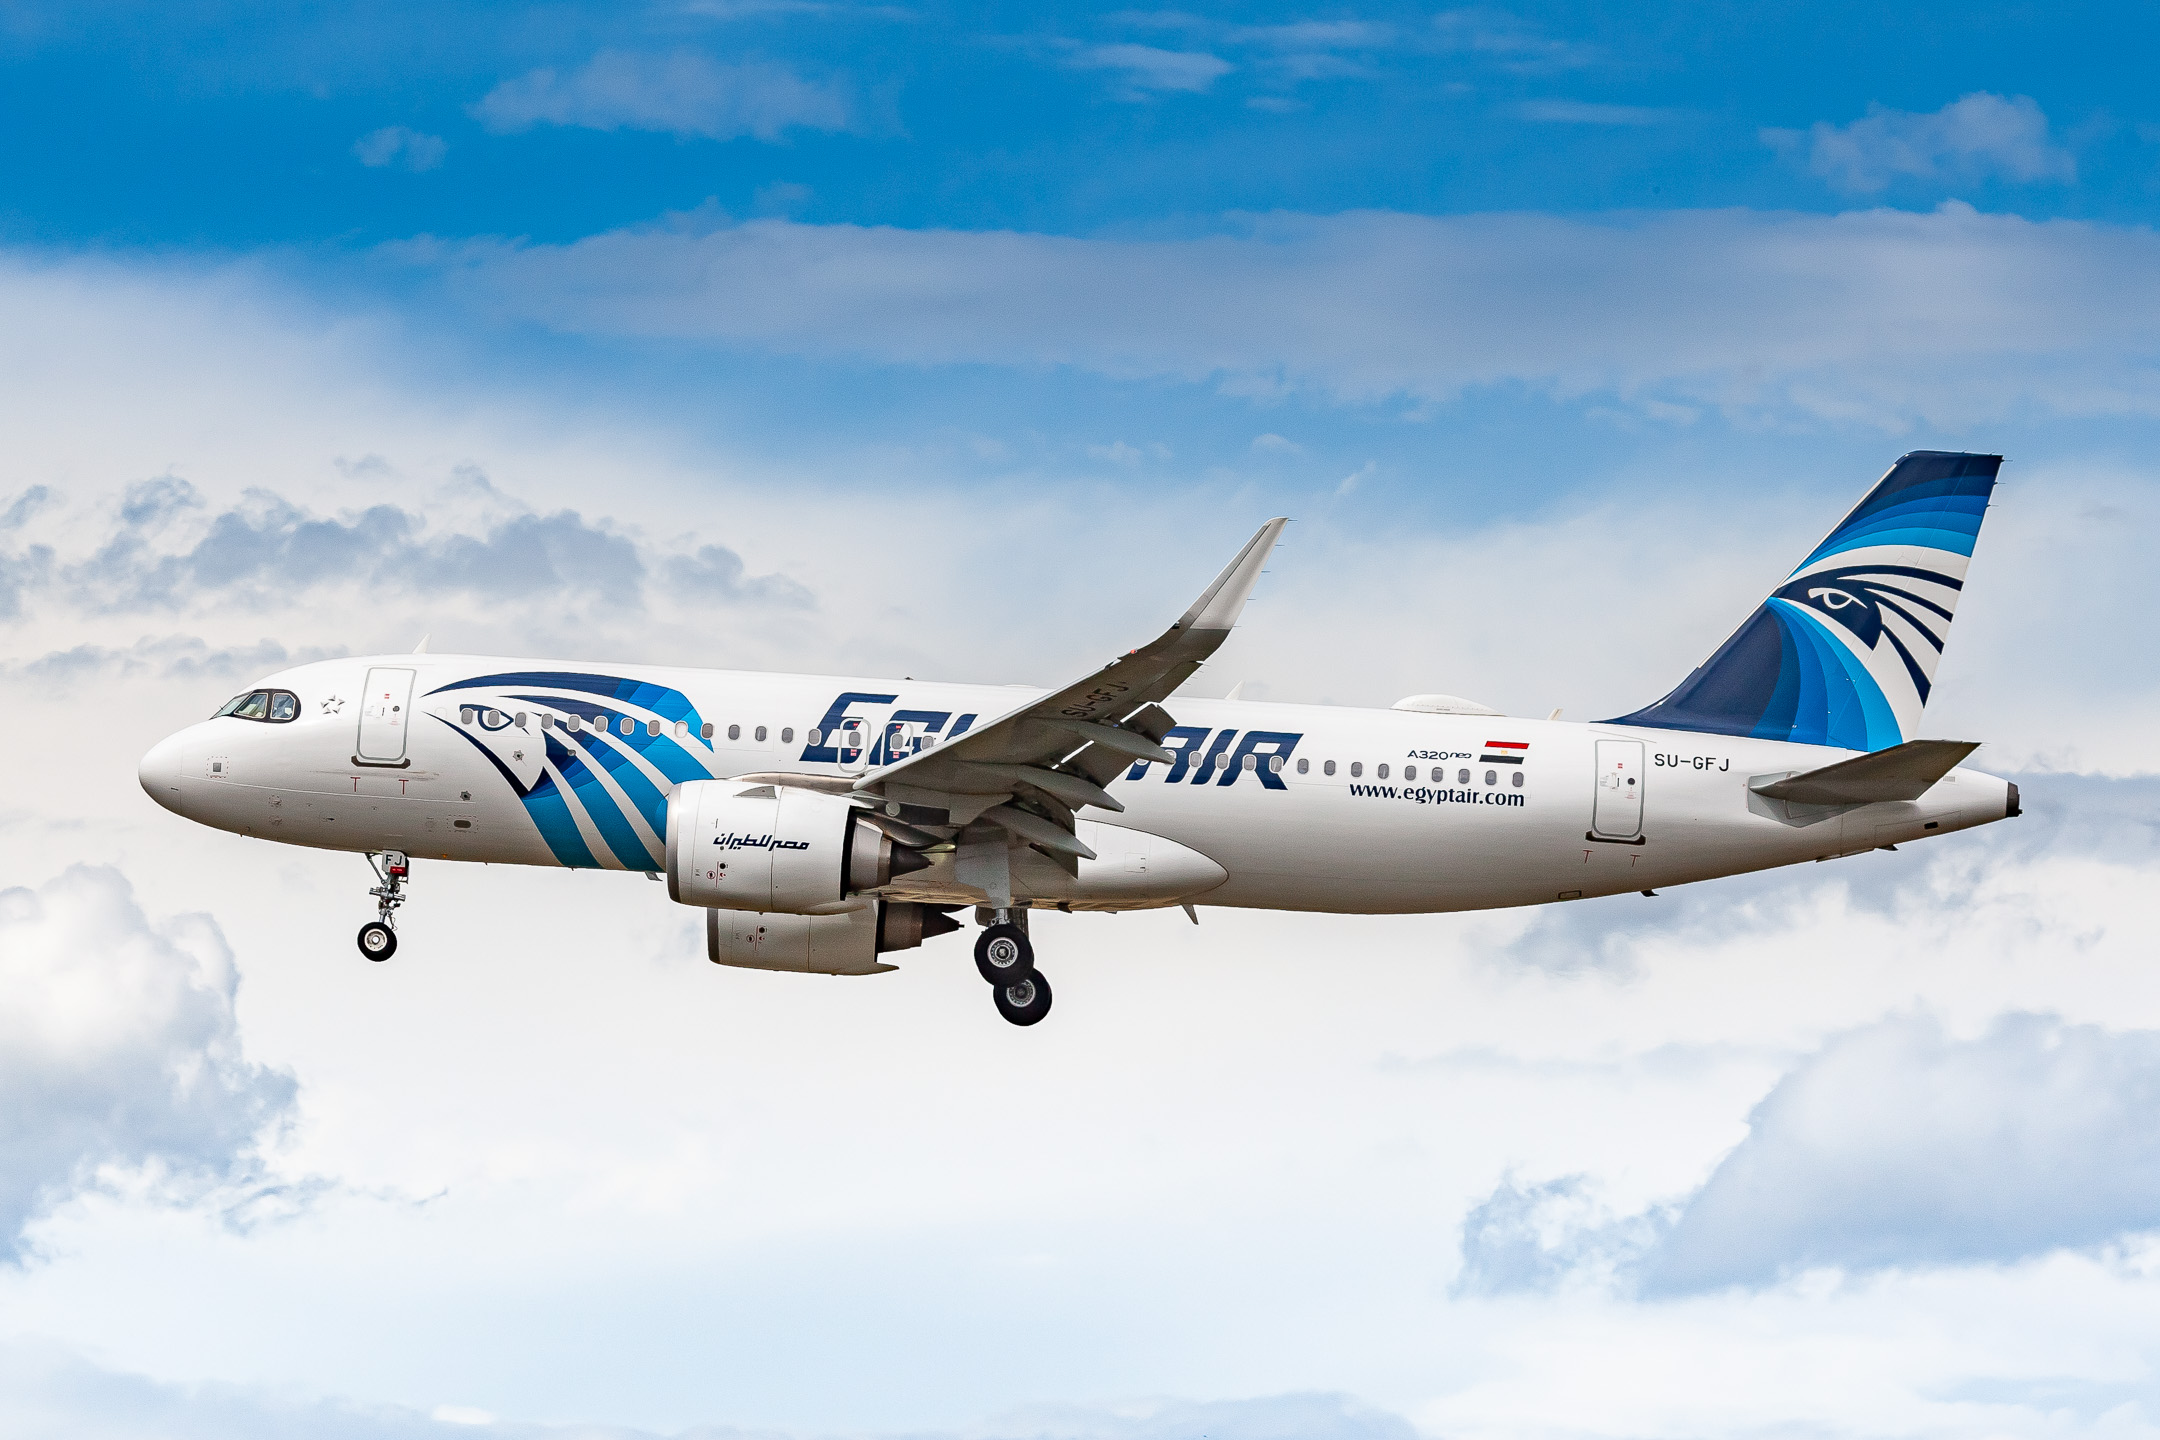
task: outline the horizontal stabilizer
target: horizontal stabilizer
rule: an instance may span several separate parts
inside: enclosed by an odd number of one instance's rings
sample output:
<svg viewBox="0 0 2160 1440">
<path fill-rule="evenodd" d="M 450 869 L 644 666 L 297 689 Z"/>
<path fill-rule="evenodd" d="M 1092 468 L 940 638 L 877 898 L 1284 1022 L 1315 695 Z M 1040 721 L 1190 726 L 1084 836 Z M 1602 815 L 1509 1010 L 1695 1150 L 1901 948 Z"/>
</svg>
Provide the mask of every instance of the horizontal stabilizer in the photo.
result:
<svg viewBox="0 0 2160 1440">
<path fill-rule="evenodd" d="M 1850 805 L 1918 799 L 1980 746 L 1978 742 L 1916 740 L 1809 771 L 1782 777 L 1761 777 L 1750 782 L 1751 790 L 1768 798 L 1810 805 Z"/>
</svg>

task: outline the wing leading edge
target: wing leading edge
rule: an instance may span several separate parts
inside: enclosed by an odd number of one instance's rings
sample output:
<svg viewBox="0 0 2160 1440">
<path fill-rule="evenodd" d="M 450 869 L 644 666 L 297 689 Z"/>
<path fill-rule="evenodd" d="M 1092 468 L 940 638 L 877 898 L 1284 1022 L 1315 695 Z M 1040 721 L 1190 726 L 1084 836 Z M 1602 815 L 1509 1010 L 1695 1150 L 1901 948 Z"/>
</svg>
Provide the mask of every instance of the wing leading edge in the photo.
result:
<svg viewBox="0 0 2160 1440">
<path fill-rule="evenodd" d="M 1136 757 L 1166 762 L 1175 758 L 1159 744 L 1175 722 L 1161 704 L 1216 651 L 1232 630 L 1288 520 L 1269 519 L 1185 613 L 1160 636 L 1071 685 L 1023 704 L 949 743 L 931 748 L 865 776 L 853 796 L 903 825 L 957 828 L 962 854 L 1016 842 L 1035 846 L 1074 872 L 1078 861 L 1095 855 L 1075 834 L 1074 811 L 1090 805 L 1117 812 L 1125 808 L 1105 788 Z M 985 890 L 997 900 L 1000 876 L 986 876 Z"/>
</svg>

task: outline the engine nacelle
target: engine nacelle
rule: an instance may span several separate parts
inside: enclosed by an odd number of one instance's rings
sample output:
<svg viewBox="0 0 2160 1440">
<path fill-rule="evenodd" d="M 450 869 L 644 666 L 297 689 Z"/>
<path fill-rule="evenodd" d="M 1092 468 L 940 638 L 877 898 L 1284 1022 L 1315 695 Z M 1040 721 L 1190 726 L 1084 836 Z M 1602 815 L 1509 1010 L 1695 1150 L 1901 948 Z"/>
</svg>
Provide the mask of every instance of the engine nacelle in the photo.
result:
<svg viewBox="0 0 2160 1440">
<path fill-rule="evenodd" d="M 926 867 L 930 862 L 916 850 L 898 846 L 845 798 L 802 788 L 715 780 L 680 784 L 667 802 L 667 872 L 670 897 L 681 903 L 711 909 L 764 914 L 831 915 L 849 906 L 849 897 L 887 885 L 893 876 Z"/>
<path fill-rule="evenodd" d="M 961 928 L 945 914 L 922 905 L 863 898 L 843 913 L 819 915 L 768 914 L 716 909 L 708 910 L 706 925 L 708 958 L 715 964 L 744 968 L 842 975 L 874 974 L 896 968 L 877 959 L 882 952 L 916 947 L 925 938 Z"/>
</svg>

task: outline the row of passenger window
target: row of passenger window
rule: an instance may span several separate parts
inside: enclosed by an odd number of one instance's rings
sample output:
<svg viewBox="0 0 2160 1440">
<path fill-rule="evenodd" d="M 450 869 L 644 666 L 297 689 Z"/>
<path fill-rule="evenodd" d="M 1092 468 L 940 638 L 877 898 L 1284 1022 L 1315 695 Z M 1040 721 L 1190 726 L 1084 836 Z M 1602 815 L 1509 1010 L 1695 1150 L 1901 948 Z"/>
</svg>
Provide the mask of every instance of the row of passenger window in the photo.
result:
<svg viewBox="0 0 2160 1440">
<path fill-rule="evenodd" d="M 484 728 L 501 728 L 507 723 L 523 728 L 529 720 L 526 711 L 508 715 L 498 710 L 464 706 L 459 713 L 462 724 L 481 723 Z M 571 733 L 580 733 L 587 723 L 580 716 L 570 715 L 558 721 L 555 716 L 543 713 L 538 720 L 543 731 L 559 726 Z M 635 735 L 640 723 L 626 715 L 615 720 L 616 732 L 624 736 Z M 770 732 L 765 725 L 752 727 L 752 743 L 766 743 Z M 1419 767 L 1411 763 L 1402 767 L 1402 780 L 1413 783 L 1419 776 Z M 1446 784 L 1446 768 L 1434 765 L 1430 770 L 1430 783 Z M 642 723 L 647 737 L 658 737 L 662 728 L 659 721 L 649 720 Z M 688 721 L 675 721 L 672 731 L 678 740 L 689 737 Z M 1284 756 L 1269 756 L 1266 763 L 1272 774 L 1284 770 Z M 1365 767 L 1361 761 L 1348 762 L 1348 777 L 1362 779 Z M 1392 767 L 1385 761 L 1375 765 L 1375 779 L 1389 780 Z M 725 738 L 738 743 L 744 734 L 740 724 L 729 724 Z M 1463 767 L 1456 772 L 1455 784 L 1472 784 L 1472 770 Z M 1499 771 L 1488 768 L 1482 776 L 1485 786 L 1499 785 Z M 701 725 L 700 736 L 708 741 L 716 737 L 716 727 L 711 721 Z M 1242 758 L 1242 769 L 1257 770 L 1260 758 L 1249 753 Z M 779 730 L 779 743 L 793 744 L 795 733 L 791 726 Z M 1337 761 L 1323 760 L 1321 773 L 1329 778 L 1337 774 Z M 806 733 L 807 744 L 817 747 L 822 741 L 820 730 L 813 728 Z M 1297 774 L 1310 774 L 1312 762 L 1308 757 L 1296 760 Z M 1510 774 L 1510 784 L 1518 789 L 1525 785 L 1524 773 L 1518 770 Z M 609 728 L 606 716 L 591 721 L 592 728 L 603 733 Z"/>
<path fill-rule="evenodd" d="M 1446 772 L 1443 766 L 1432 766 L 1430 770 L 1430 783 L 1446 784 Z M 1456 773 L 1455 784 L 1464 785 L 1472 784 L 1472 770 L 1462 767 Z M 1402 767 L 1402 780 L 1417 781 L 1420 768 L 1413 764 Z M 1483 775 L 1483 784 L 1491 786 L 1499 785 L 1499 771 L 1487 768 Z M 1347 766 L 1350 778 L 1363 778 L 1364 762 L 1353 761 Z M 1390 765 L 1384 761 L 1375 765 L 1375 778 L 1383 780 L 1390 778 Z M 1331 777 L 1337 773 L 1337 761 L 1322 761 L 1322 775 Z M 1518 789 L 1525 784 L 1523 771 L 1511 771 L 1510 784 Z M 1298 774 L 1310 774 L 1311 761 L 1301 757 L 1296 764 Z M 1270 768 L 1280 771 L 1280 757 L 1275 757 Z"/>
<path fill-rule="evenodd" d="M 459 721 L 466 725 L 479 724 L 482 728 L 497 729 L 509 725 L 525 728 L 530 720 L 527 712 L 505 712 L 490 708 L 468 706 L 460 708 Z M 575 714 L 563 717 L 543 713 L 538 717 L 541 730 L 560 728 L 569 733 L 580 733 L 589 728 L 598 733 L 607 733 L 611 727 L 609 717 L 601 716 L 588 721 Z M 627 715 L 613 719 L 613 730 L 623 736 L 635 735 L 642 723 Z M 750 728 L 752 743 L 767 743 L 771 734 L 769 727 L 758 725 Z M 645 720 L 641 726 L 648 738 L 662 734 L 662 723 L 656 720 Z M 689 739 L 689 723 L 679 719 L 671 727 L 676 739 Z M 736 743 L 743 739 L 744 726 L 732 724 L 726 728 L 726 739 Z M 713 722 L 704 722 L 699 729 L 700 738 L 710 741 L 716 737 L 717 727 Z M 778 732 L 779 744 L 793 744 L 796 732 L 793 727 L 781 727 Z M 807 742 L 814 746 L 821 742 L 820 731 L 813 729 L 807 732 Z"/>
</svg>

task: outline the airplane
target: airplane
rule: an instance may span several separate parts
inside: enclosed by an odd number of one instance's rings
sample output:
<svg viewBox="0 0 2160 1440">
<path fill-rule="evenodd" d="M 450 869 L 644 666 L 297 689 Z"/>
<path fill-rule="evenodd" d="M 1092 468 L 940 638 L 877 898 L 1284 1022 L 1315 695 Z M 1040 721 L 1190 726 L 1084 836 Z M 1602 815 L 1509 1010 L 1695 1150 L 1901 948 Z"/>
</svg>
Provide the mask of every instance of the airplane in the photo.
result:
<svg viewBox="0 0 2160 1440">
<path fill-rule="evenodd" d="M 1926 450 L 1905 455 L 1715 652 L 1664 698 L 1626 715 L 1591 723 L 1517 718 L 1451 695 L 1413 695 L 1388 710 L 1187 697 L 1176 693 L 1230 634 L 1287 522 L 1269 519 L 1182 616 L 1156 639 L 1057 689 L 418 653 L 317 661 L 272 674 L 145 754 L 138 777 L 155 802 L 186 819 L 248 837 L 365 855 L 376 874 L 377 915 L 357 935 L 368 960 L 389 960 L 415 858 L 644 872 L 705 917 L 706 956 L 718 965 L 845 976 L 894 970 L 889 957 L 956 930 L 973 911 L 976 963 L 1006 1021 L 1034 1025 L 1053 999 L 1030 938 L 1031 914 L 1212 906 L 1359 914 L 1443 912 L 1570 902 L 1887 849 L 2019 815 L 2017 785 L 1961 765 L 1978 744 L 1916 736 L 2002 457 Z"/>
</svg>

